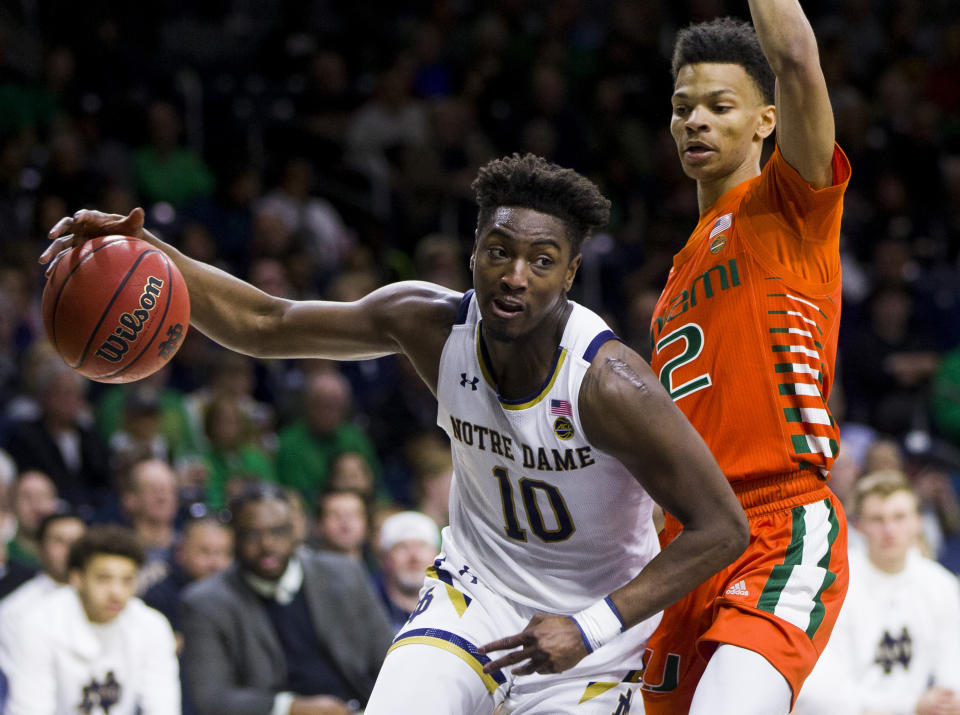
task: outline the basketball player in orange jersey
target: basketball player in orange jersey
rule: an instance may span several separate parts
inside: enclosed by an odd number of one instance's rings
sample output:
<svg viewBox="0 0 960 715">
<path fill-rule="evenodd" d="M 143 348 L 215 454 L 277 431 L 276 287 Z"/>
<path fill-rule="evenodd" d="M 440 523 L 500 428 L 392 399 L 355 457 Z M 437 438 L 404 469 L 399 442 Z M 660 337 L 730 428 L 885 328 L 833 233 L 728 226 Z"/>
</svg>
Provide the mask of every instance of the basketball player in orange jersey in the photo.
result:
<svg viewBox="0 0 960 715">
<path fill-rule="evenodd" d="M 643 691 L 647 715 L 787 713 L 829 637 L 847 588 L 846 527 L 842 508 L 825 483 L 838 450 L 838 430 L 826 404 L 833 383 L 841 293 L 841 270 L 838 246 L 843 194 L 851 171 L 847 159 L 835 143 L 834 121 L 814 34 L 797 0 L 749 0 L 753 26 L 727 18 L 692 26 L 678 33 L 674 54 L 671 130 L 685 174 L 697 180 L 700 221 L 686 244 L 677 255 L 651 321 L 652 367 L 669 394 L 707 442 L 737 494 L 750 523 L 750 546 L 738 560 L 669 608 L 648 645 Z M 670 543 L 682 529 L 668 513 L 660 542 Z M 776 148 L 761 170 L 762 145 L 776 130 Z"/>
</svg>

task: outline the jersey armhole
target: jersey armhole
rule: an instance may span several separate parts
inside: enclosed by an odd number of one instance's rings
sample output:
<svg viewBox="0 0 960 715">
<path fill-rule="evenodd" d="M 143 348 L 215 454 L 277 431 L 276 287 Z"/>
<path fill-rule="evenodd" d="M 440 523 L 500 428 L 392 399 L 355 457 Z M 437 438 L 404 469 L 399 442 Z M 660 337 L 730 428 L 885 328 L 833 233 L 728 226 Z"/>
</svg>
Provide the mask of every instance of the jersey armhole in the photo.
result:
<svg viewBox="0 0 960 715">
<path fill-rule="evenodd" d="M 587 363 L 591 363 L 602 345 L 612 340 L 623 341 L 613 331 L 608 329 L 599 333 L 593 338 L 582 356 Z"/>
</svg>

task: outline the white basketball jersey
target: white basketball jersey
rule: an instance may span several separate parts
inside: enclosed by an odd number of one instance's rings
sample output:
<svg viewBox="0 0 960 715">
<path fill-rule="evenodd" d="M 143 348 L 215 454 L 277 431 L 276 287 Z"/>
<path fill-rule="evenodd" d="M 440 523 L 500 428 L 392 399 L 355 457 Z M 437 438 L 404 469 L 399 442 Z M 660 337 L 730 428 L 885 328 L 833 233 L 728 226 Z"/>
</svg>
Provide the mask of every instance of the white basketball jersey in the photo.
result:
<svg viewBox="0 0 960 715">
<path fill-rule="evenodd" d="M 581 381 L 600 345 L 616 337 L 598 315 L 574 303 L 548 378 L 537 393 L 517 402 L 501 399 L 491 377 L 480 332 L 480 315 L 472 289 L 465 294 L 455 323 L 442 351 L 438 388 L 438 423 L 450 437 L 454 466 L 449 527 L 443 531 L 443 550 L 454 553 L 494 590 L 516 602 L 551 613 L 573 614 L 629 582 L 660 550 L 651 518 L 653 502 L 622 463 L 588 443 L 579 419 L 578 402 Z"/>
</svg>

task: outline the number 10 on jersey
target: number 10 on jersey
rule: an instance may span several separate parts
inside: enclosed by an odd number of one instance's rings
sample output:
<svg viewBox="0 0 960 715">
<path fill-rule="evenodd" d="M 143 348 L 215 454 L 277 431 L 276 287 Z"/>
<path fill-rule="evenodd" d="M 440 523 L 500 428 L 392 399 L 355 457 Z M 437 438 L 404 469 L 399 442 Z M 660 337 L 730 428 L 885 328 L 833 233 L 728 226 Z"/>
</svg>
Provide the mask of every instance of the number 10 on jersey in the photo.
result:
<svg viewBox="0 0 960 715">
<path fill-rule="evenodd" d="M 543 481 L 521 477 L 518 482 L 522 505 L 526 515 L 526 521 L 533 533 L 544 542 L 559 542 L 568 539 L 575 531 L 575 527 L 560 491 L 553 485 Z M 504 529 L 509 538 L 519 541 L 527 541 L 527 532 L 520 526 L 514 495 L 514 490 L 507 469 L 498 466 L 493 468 L 493 476 L 498 480 L 504 515 Z M 538 493 L 543 495 L 553 512 L 555 519 L 555 527 L 549 528 L 545 522 L 538 497 Z"/>
</svg>

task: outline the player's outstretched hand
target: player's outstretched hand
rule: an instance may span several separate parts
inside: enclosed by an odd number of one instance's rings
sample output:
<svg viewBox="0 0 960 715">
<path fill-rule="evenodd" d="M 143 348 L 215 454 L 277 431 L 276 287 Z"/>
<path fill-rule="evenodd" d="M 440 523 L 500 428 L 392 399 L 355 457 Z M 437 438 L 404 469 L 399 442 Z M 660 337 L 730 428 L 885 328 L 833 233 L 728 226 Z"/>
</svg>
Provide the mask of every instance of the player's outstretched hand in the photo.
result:
<svg viewBox="0 0 960 715">
<path fill-rule="evenodd" d="M 128 216 L 109 214 L 94 210 L 81 209 L 72 216 L 62 218 L 48 233 L 51 243 L 38 259 L 41 264 L 51 263 L 46 272 L 51 270 L 54 263 L 53 259 L 69 248 L 80 245 L 90 239 L 106 235 L 121 235 L 141 238 L 144 224 L 144 210 L 138 207 L 132 210 Z"/>
<path fill-rule="evenodd" d="M 521 648 L 484 665 L 483 671 L 488 674 L 524 661 L 528 661 L 512 671 L 514 675 L 528 675 L 534 673 L 559 673 L 572 667 L 588 654 L 578 627 L 569 617 L 538 614 L 532 618 L 522 632 L 481 646 L 478 650 L 481 655 L 508 649 Z"/>
</svg>

